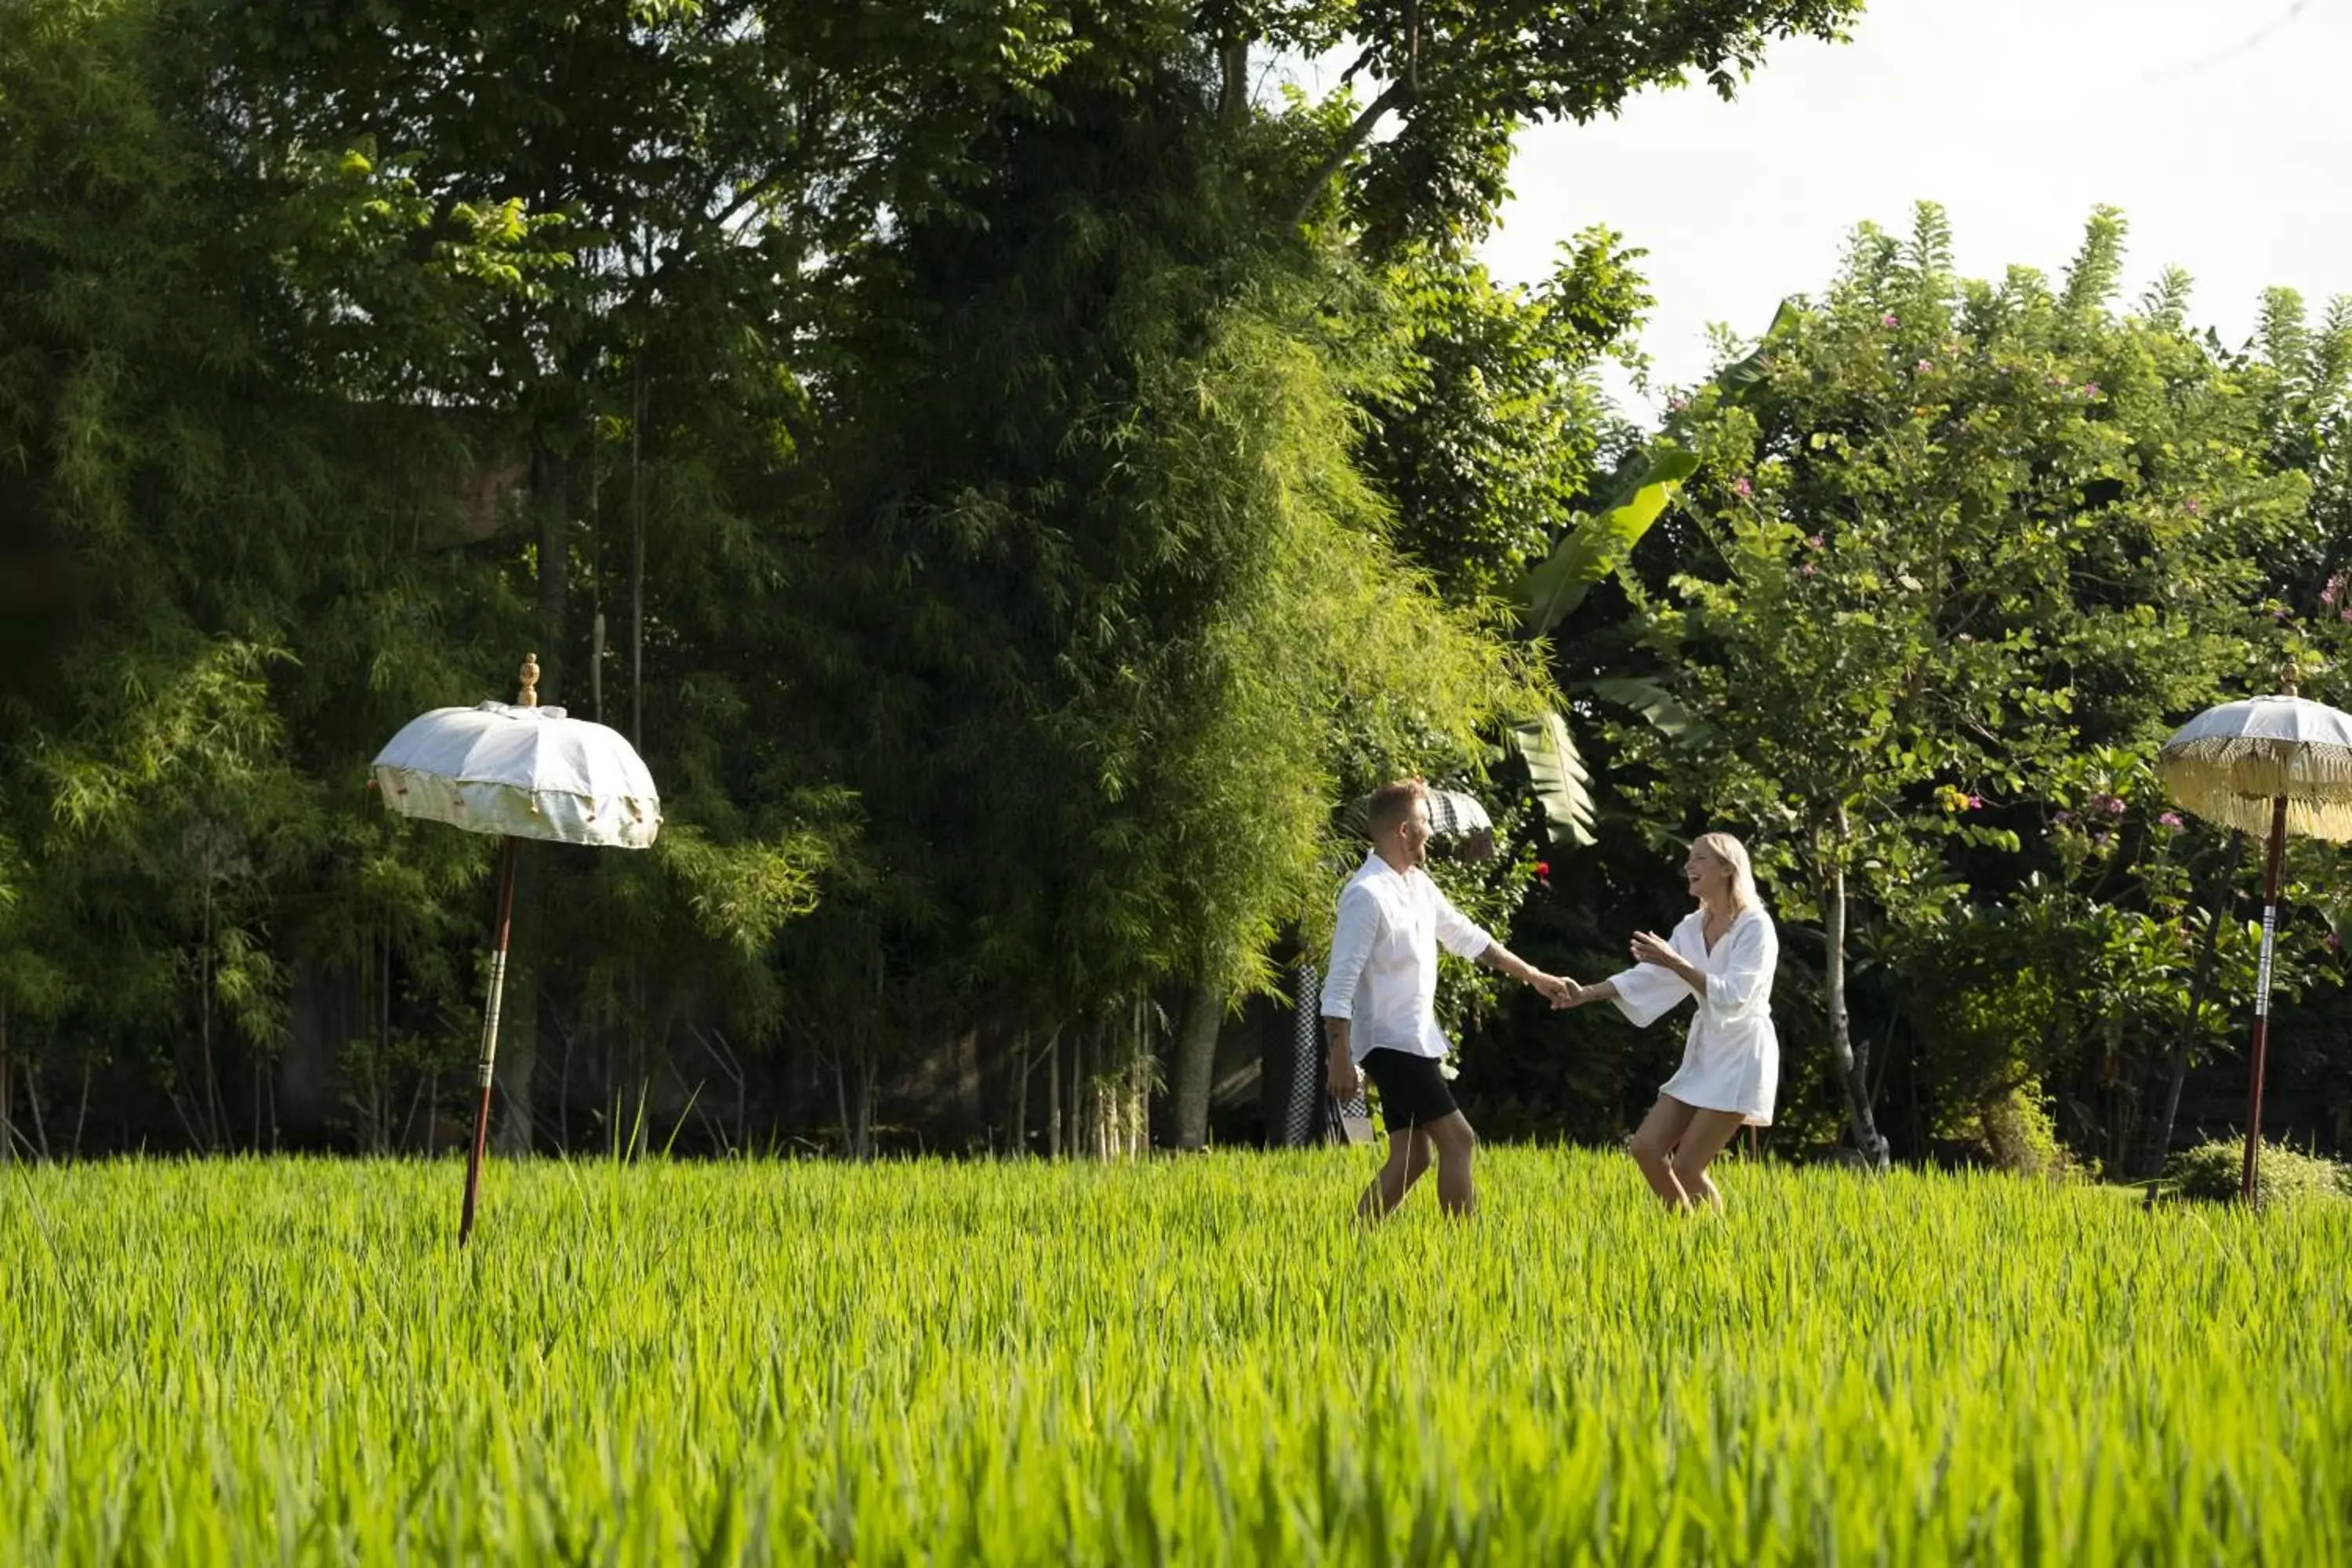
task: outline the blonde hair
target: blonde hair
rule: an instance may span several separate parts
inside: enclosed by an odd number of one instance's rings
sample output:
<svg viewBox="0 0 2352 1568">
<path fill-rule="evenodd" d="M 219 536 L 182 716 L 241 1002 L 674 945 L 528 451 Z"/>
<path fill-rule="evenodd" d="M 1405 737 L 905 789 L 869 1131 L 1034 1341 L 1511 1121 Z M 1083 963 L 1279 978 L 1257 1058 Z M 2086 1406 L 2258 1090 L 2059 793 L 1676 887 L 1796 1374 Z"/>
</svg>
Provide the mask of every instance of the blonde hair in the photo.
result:
<svg viewBox="0 0 2352 1568">
<path fill-rule="evenodd" d="M 1693 840 L 1692 848 L 1705 850 L 1724 862 L 1730 869 L 1732 876 L 1730 893 L 1734 907 L 1743 910 L 1761 908 L 1761 900 L 1754 878 L 1751 859 L 1744 845 L 1730 834 L 1711 831 Z"/>
</svg>

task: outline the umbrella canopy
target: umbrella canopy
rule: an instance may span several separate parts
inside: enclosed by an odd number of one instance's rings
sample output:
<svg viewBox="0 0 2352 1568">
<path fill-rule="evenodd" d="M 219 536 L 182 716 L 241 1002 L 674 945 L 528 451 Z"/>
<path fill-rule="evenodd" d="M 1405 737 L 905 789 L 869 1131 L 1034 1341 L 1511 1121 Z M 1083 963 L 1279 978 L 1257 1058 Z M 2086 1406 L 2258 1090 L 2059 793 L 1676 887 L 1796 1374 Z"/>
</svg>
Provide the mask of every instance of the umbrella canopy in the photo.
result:
<svg viewBox="0 0 2352 1568">
<path fill-rule="evenodd" d="M 449 824 L 470 831 L 592 846 L 644 848 L 654 843 L 661 822 L 657 790 L 644 763 L 625 737 L 604 725 L 567 717 L 564 709 L 486 701 L 472 708 L 445 708 L 424 714 L 404 726 L 374 759 L 372 770 L 383 800 L 404 816 Z"/>
<path fill-rule="evenodd" d="M 2276 800 L 2286 800 L 2288 832 L 2334 841 L 2352 841 L 2352 714 L 2294 696 L 2263 696 L 2211 707 L 2175 732 L 2159 752 L 2159 772 L 2171 798 L 2211 822 L 2259 835 L 2271 828 Z"/>
</svg>

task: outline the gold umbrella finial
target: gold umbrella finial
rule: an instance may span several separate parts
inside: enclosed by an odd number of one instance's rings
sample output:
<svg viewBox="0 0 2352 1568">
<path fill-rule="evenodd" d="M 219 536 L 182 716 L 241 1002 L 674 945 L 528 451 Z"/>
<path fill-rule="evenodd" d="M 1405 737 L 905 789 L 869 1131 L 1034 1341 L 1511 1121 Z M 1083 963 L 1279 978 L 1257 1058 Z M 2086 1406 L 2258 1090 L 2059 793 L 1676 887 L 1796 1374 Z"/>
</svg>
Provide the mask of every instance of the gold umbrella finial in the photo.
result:
<svg viewBox="0 0 2352 1568">
<path fill-rule="evenodd" d="M 537 688 L 540 676 L 540 669 L 535 652 L 527 653 L 519 673 L 520 688 L 517 706 L 538 707 Z"/>
<path fill-rule="evenodd" d="M 2279 678 L 2281 693 L 2291 698 L 2298 696 L 2298 689 L 2300 670 L 2297 662 L 2290 658 L 2282 667 Z"/>
</svg>

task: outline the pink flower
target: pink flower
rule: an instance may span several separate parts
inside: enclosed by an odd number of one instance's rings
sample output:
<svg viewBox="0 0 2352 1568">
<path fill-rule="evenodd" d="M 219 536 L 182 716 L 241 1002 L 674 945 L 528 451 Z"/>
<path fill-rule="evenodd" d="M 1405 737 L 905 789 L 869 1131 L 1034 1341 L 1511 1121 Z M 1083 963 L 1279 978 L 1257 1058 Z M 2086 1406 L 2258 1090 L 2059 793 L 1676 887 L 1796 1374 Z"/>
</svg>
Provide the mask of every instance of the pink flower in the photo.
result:
<svg viewBox="0 0 2352 1568">
<path fill-rule="evenodd" d="M 1744 498 L 1752 496 L 1753 491 L 1751 483 L 1746 477 L 1736 479 L 1731 487 L 1735 492 Z"/>
<path fill-rule="evenodd" d="M 2082 394 L 2086 397 L 2095 397 L 2100 395 L 2100 389 L 2098 384 L 2095 381 L 2084 383 L 2082 388 Z"/>
<path fill-rule="evenodd" d="M 2343 585 L 2343 575 L 2339 574 L 2329 579 L 2321 591 L 2319 600 L 2322 605 L 2331 607 L 2336 605 Z"/>
<path fill-rule="evenodd" d="M 1966 798 L 1966 808 L 1972 811 L 1981 809 L 1984 803 L 1981 795 L 1975 794 L 1969 794 Z"/>
<path fill-rule="evenodd" d="M 1915 368 L 1917 373 L 1927 373 L 1934 370 L 1934 363 L 1927 359 L 1922 359 L 1916 362 Z"/>
<path fill-rule="evenodd" d="M 2339 611 L 2339 621 L 2352 622 L 2352 606 L 2347 606 Z"/>
<path fill-rule="evenodd" d="M 1810 578 L 1817 574 L 1817 568 L 1812 563 L 1806 563 L 1800 567 L 1801 575 Z"/>
<path fill-rule="evenodd" d="M 2167 811 L 2158 816 L 2158 823 L 2167 828 L 2179 829 L 2184 826 L 2183 819 L 2176 812 Z"/>
<path fill-rule="evenodd" d="M 1686 410 L 1689 405 L 1689 401 L 1687 397 L 1678 396 L 1670 400 L 1668 405 L 1669 412 L 1679 412 Z"/>
<path fill-rule="evenodd" d="M 2126 809 L 2126 803 L 2119 797 L 2108 796 L 2106 800 L 2105 808 L 2111 816 L 2121 816 Z"/>
<path fill-rule="evenodd" d="M 1891 329 L 1899 326 L 1899 319 L 1894 312 L 1886 312 L 1881 316 L 1882 326 Z"/>
<path fill-rule="evenodd" d="M 1819 550 L 1824 547 L 1824 536 L 1817 533 L 1807 537 L 1806 542 L 1809 547 L 1815 550 Z"/>
<path fill-rule="evenodd" d="M 2183 502 L 2183 510 L 2189 515 L 2198 515 L 2200 510 L 2200 504 L 2198 500 L 2191 498 Z"/>
</svg>

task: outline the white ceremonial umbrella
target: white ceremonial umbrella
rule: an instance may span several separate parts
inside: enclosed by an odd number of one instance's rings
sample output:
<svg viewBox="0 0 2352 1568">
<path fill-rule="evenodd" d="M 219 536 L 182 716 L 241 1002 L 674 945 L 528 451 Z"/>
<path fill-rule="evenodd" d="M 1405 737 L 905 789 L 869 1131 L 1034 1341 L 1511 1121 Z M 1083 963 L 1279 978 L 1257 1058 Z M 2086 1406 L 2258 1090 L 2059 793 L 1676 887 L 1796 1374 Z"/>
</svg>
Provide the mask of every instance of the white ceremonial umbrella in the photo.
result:
<svg viewBox="0 0 2352 1568">
<path fill-rule="evenodd" d="M 534 653 L 521 666 L 519 701 L 435 710 L 409 722 L 373 761 L 373 784 L 388 805 L 402 814 L 502 838 L 496 922 L 478 1069 L 478 1099 L 458 1238 L 462 1247 L 473 1227 L 487 1131 L 520 840 L 527 838 L 593 846 L 644 849 L 654 842 L 661 822 L 657 791 L 642 760 L 625 738 L 604 725 L 568 717 L 563 708 L 536 703 L 539 667 Z"/>
<path fill-rule="evenodd" d="M 2252 698 L 2208 709 L 2177 731 L 2159 752 L 2158 772 L 2172 800 L 2208 820 L 2234 829 L 2268 833 L 2265 902 L 2250 1055 L 2250 1083 L 2242 1191 L 2249 1205 L 2254 1198 L 2283 844 L 2289 832 L 2336 842 L 2352 841 L 2352 714 L 2290 694 Z"/>
</svg>

